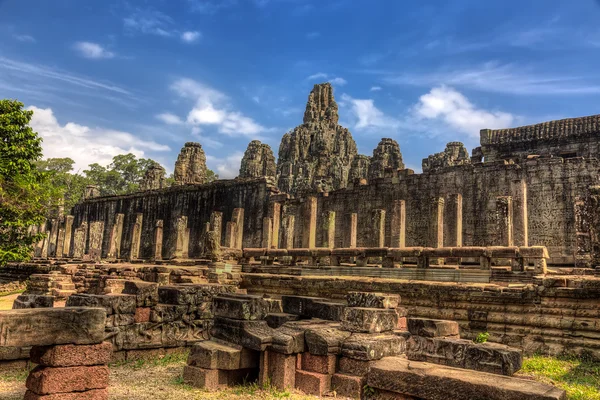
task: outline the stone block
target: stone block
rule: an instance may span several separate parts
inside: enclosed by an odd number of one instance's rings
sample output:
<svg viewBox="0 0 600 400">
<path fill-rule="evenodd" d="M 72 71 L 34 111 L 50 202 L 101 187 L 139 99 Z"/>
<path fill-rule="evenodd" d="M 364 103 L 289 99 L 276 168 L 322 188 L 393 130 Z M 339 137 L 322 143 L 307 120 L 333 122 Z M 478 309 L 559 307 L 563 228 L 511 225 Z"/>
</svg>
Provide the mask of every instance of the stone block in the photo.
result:
<svg viewBox="0 0 600 400">
<path fill-rule="evenodd" d="M 338 365 L 338 372 L 349 375 L 360 376 L 365 376 L 369 372 L 370 368 L 374 361 L 359 360 L 347 357 L 340 357 Z"/>
<path fill-rule="evenodd" d="M 107 315 L 118 314 L 134 314 L 136 306 L 136 297 L 132 295 L 122 294 L 109 294 L 105 295 L 83 294 L 74 294 L 69 296 L 66 302 L 66 307 L 102 307 L 106 309 Z"/>
<path fill-rule="evenodd" d="M 305 341 L 309 352 L 314 355 L 340 354 L 342 346 L 342 344 L 352 333 L 332 327 L 324 327 L 310 328 L 305 331 Z"/>
<path fill-rule="evenodd" d="M 311 318 L 316 318 L 333 321 L 341 321 L 343 316 L 344 311 L 346 307 L 345 304 L 328 301 L 314 301 L 308 303 L 306 315 Z"/>
<path fill-rule="evenodd" d="M 89 345 L 67 345 L 45 346 L 33 346 L 30 352 L 30 358 L 33 363 L 43 366 L 55 367 L 87 366 L 108 364 L 111 358 L 113 349 L 111 342 L 103 342 L 99 344 Z"/>
<path fill-rule="evenodd" d="M 341 328 L 350 332 L 363 333 L 378 333 L 391 331 L 397 328 L 398 322 L 398 315 L 395 310 L 391 309 L 368 308 L 354 307 L 347 307 L 344 312 Z"/>
<path fill-rule="evenodd" d="M 364 388 L 366 381 L 366 377 L 349 375 L 341 373 L 337 373 L 332 376 L 331 381 L 331 389 L 337 394 L 335 395 L 343 398 L 345 397 L 353 399 L 363 399 L 363 394 Z"/>
<path fill-rule="evenodd" d="M 351 292 L 347 294 L 348 307 L 378 308 L 387 309 L 393 309 L 398 307 L 400 303 L 400 296 L 395 294 L 374 293 L 368 292 Z"/>
<path fill-rule="evenodd" d="M 265 351 L 263 357 L 267 357 L 266 369 L 267 375 L 261 374 L 263 380 L 261 384 L 266 383 L 266 377 L 270 378 L 270 383 L 276 388 L 280 390 L 291 389 L 295 388 L 296 362 L 296 354 L 288 355 L 279 353 L 272 351 Z M 265 364 L 260 366 L 264 368 Z"/>
<path fill-rule="evenodd" d="M 203 341 L 192 346 L 188 359 L 188 365 L 190 365 L 206 369 L 213 369 L 232 370 L 252 368 L 257 368 L 259 365 L 259 353 L 255 351 L 239 346 L 233 346 L 214 341 Z"/>
<path fill-rule="evenodd" d="M 136 281 L 125 281 L 124 288 L 122 293 L 125 294 L 135 295 L 136 299 L 136 303 L 137 307 L 152 307 L 159 303 L 158 284 L 153 282 L 149 282 L 134 280 Z"/>
<path fill-rule="evenodd" d="M 258 351 L 264 351 L 272 343 L 274 330 L 268 327 L 266 321 L 262 320 L 257 321 L 237 320 L 221 317 L 215 317 L 213 326 L 211 330 L 211 335 L 216 338 Z"/>
<path fill-rule="evenodd" d="M 134 316 L 134 322 L 137 323 L 150 322 L 150 317 L 152 309 L 149 307 L 137 307 Z"/>
<path fill-rule="evenodd" d="M 14 300 L 12 308 L 15 309 L 40 308 L 49 308 L 53 307 L 54 303 L 54 296 L 49 295 L 27 294 L 21 294 Z"/>
<path fill-rule="evenodd" d="M 322 302 L 327 302 L 327 299 L 315 297 L 299 296 L 284 295 L 282 298 L 282 304 L 283 312 L 297 315 L 301 316 L 310 317 L 309 313 L 310 307 L 315 301 Z"/>
<path fill-rule="evenodd" d="M 406 349 L 406 340 L 402 337 L 391 334 L 352 334 L 342 345 L 341 355 L 347 357 L 359 360 L 378 360 L 384 357 L 397 356 L 405 353 Z"/>
<path fill-rule="evenodd" d="M 80 392 L 93 389 L 103 389 L 109 386 L 109 370 L 107 366 L 88 366 L 66 367 L 43 367 L 39 366 L 30 372 L 26 382 L 27 389 L 37 394 L 52 394 L 57 393 Z"/>
<path fill-rule="evenodd" d="M 150 319 L 151 322 L 170 322 L 177 321 L 183 319 L 183 316 L 187 314 L 189 306 L 185 305 L 163 304 L 158 304 L 151 310 Z"/>
<path fill-rule="evenodd" d="M 407 323 L 408 331 L 413 335 L 428 337 L 455 337 L 459 335 L 459 328 L 457 323 L 453 321 L 429 319 L 423 318 L 408 318 Z"/>
<path fill-rule="evenodd" d="M 227 318 L 245 320 L 262 320 L 269 313 L 269 305 L 260 296 L 244 295 L 236 295 L 235 297 L 231 295 L 227 295 L 225 296 L 218 296 L 213 299 L 213 309 L 214 315 Z"/>
<path fill-rule="evenodd" d="M 295 381 L 295 387 L 306 394 L 317 396 L 322 396 L 324 393 L 329 391 L 331 387 L 331 375 L 322 374 L 318 373 L 305 371 L 301 370 L 296 370 Z"/>
<path fill-rule="evenodd" d="M 498 400 L 566 400 L 566 392 L 553 386 L 529 380 L 490 374 L 482 372 L 453 368 L 427 363 L 408 360 L 400 357 L 390 357 L 378 361 L 374 363 L 368 376 L 367 384 L 374 388 L 430 400 L 471 400 L 475 399 Z"/>
<path fill-rule="evenodd" d="M 25 394 L 23 400 L 108 400 L 108 389 L 95 389 L 86 391 L 82 392 L 62 393 L 51 394 L 47 395 L 39 395 L 28 390 Z"/>
<path fill-rule="evenodd" d="M 103 308 L 42 308 L 40 309 L 25 309 L 4 311 L 0 313 L 0 324 L 3 333 L 0 337 L 0 346 L 13 346 L 17 347 L 55 345 L 60 344 L 93 344 L 100 343 L 104 340 L 106 313 Z"/>
<path fill-rule="evenodd" d="M 107 316 L 106 322 L 106 327 L 108 328 L 127 325 L 131 325 L 135 323 L 135 314 L 114 314 Z"/>
<path fill-rule="evenodd" d="M 181 305 L 188 305 L 197 304 L 208 301 L 212 301 L 212 298 L 220 294 L 233 293 L 235 292 L 236 287 L 232 285 L 227 285 L 207 283 L 208 284 L 184 284 L 159 286 L 158 290 L 159 294 L 159 303 Z"/>
<path fill-rule="evenodd" d="M 274 329 L 278 328 L 284 324 L 289 321 L 294 321 L 298 320 L 299 316 L 297 315 L 285 313 L 270 313 L 265 316 L 265 321 L 267 322 L 268 326 Z"/>
<path fill-rule="evenodd" d="M 318 356 L 320 355 L 313 355 L 307 352 L 300 354 L 299 356 L 301 360 L 301 369 L 305 371 L 331 375 L 335 373 L 336 368 L 337 356 L 332 354 L 328 355 Z"/>
<path fill-rule="evenodd" d="M 204 369 L 196 366 L 186 365 L 183 370 L 183 380 L 185 383 L 194 387 L 202 388 L 208 390 L 216 390 L 228 385 L 228 376 L 226 371 L 214 369 Z"/>
</svg>

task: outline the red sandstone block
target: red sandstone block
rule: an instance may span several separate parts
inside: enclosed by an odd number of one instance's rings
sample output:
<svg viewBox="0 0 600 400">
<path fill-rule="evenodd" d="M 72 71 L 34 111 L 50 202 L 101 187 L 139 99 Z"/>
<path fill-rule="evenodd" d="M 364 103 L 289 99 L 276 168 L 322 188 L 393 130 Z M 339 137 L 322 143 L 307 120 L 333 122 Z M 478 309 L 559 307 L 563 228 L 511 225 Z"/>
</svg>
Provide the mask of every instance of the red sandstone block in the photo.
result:
<svg viewBox="0 0 600 400">
<path fill-rule="evenodd" d="M 397 330 L 406 331 L 408 330 L 407 323 L 407 318 L 405 317 L 400 317 L 398 320 Z"/>
<path fill-rule="evenodd" d="M 279 390 L 292 389 L 295 387 L 296 358 L 296 354 L 287 355 L 270 351 L 265 351 L 261 353 L 260 368 L 259 383 L 262 385 L 269 383 Z"/>
<path fill-rule="evenodd" d="M 135 311 L 134 320 L 135 323 L 139 323 L 148 322 L 150 321 L 151 308 L 149 307 L 137 307 Z"/>
<path fill-rule="evenodd" d="M 373 361 L 357 360 L 352 358 L 346 357 L 341 357 L 339 361 L 338 371 L 346 375 L 352 375 L 361 377 L 367 375 L 371 366 L 373 363 Z"/>
<path fill-rule="evenodd" d="M 109 362 L 112 354 L 112 345 L 109 341 L 94 345 L 68 345 L 46 346 L 33 346 L 30 352 L 30 357 L 31 361 L 42 366 L 57 367 L 85 366 L 96 365 L 104 365 Z"/>
<path fill-rule="evenodd" d="M 301 369 L 305 371 L 314 372 L 322 374 L 334 374 L 336 367 L 336 362 L 337 356 L 332 354 L 323 356 L 314 355 L 307 352 L 302 354 L 301 361 Z"/>
<path fill-rule="evenodd" d="M 364 377 L 337 373 L 332 377 L 331 382 L 331 387 L 334 392 L 335 390 L 336 396 L 347 397 L 354 399 L 361 399 L 363 396 L 363 389 L 366 382 L 366 378 Z"/>
<path fill-rule="evenodd" d="M 301 370 L 297 370 L 295 374 L 295 384 L 296 388 L 307 394 L 318 396 L 322 396 L 324 393 L 329 391 L 331 387 L 331 375 L 322 374 L 318 373 L 305 371 Z"/>
<path fill-rule="evenodd" d="M 207 369 L 186 365 L 183 371 L 183 379 L 185 383 L 195 387 L 203 388 L 209 390 L 216 390 L 228 384 L 228 377 L 225 371 L 213 369 Z"/>
<path fill-rule="evenodd" d="M 39 395 L 32 392 L 28 390 L 25 394 L 24 400 L 108 400 L 108 389 L 95 389 L 87 391 L 83 392 L 63 393 L 52 394 L 46 395 Z"/>
<path fill-rule="evenodd" d="M 26 388 L 37 394 L 43 394 L 66 393 L 77 391 L 85 391 L 93 389 L 103 389 L 108 387 L 109 379 L 109 370 L 107 366 L 89 366 L 67 367 L 43 367 L 39 366 L 30 372 L 26 382 Z"/>
</svg>

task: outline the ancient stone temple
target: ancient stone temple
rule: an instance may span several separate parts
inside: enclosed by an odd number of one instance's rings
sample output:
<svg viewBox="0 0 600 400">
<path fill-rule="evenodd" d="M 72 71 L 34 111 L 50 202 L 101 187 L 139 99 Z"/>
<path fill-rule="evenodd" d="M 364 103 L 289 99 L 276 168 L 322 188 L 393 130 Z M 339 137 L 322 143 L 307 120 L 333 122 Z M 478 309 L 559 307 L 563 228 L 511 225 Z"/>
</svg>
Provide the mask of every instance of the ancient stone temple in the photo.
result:
<svg viewBox="0 0 600 400">
<path fill-rule="evenodd" d="M 422 166 L 423 172 L 428 172 L 443 169 L 443 168 L 470 164 L 471 160 L 467 150 L 461 142 L 451 142 L 446 145 L 445 151 L 429 156 L 422 161 Z"/>
<path fill-rule="evenodd" d="M 242 159 L 238 178 L 249 178 L 270 177 L 275 178 L 276 174 L 276 167 L 275 158 L 269 145 L 264 144 L 257 140 L 253 140 L 249 144 Z"/>
<path fill-rule="evenodd" d="M 182 149 L 175 164 L 174 174 L 175 184 L 179 185 L 190 184 L 199 184 L 206 183 L 207 177 L 206 157 L 201 145 L 199 143 L 187 142 Z"/>
<path fill-rule="evenodd" d="M 388 138 L 383 138 L 378 145 L 376 149 L 374 149 L 369 168 L 368 176 L 370 180 L 384 177 L 385 168 L 389 168 L 393 171 L 400 169 L 404 169 L 404 163 L 403 163 L 399 145 L 395 140 Z"/>
<path fill-rule="evenodd" d="M 144 177 L 140 183 L 140 187 L 139 189 L 143 191 L 160 189 L 166 186 L 165 181 L 166 170 L 162 166 L 158 164 L 151 164 L 145 172 Z"/>
<path fill-rule="evenodd" d="M 315 85 L 309 96 L 302 124 L 283 136 L 279 150 L 279 157 L 277 167 L 278 186 L 282 191 L 292 194 L 309 191 L 325 192 L 346 187 L 352 161 L 357 152 L 356 145 L 349 130 L 338 124 L 338 107 L 333 95 L 333 89 L 329 83 Z"/>
</svg>

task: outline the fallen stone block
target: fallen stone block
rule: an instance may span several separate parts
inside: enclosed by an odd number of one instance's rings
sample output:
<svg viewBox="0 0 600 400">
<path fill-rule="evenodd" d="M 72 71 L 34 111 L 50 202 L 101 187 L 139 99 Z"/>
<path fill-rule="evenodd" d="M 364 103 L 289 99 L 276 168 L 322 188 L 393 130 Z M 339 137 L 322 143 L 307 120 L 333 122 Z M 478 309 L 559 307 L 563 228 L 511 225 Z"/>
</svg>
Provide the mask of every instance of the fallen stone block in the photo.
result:
<svg viewBox="0 0 600 400">
<path fill-rule="evenodd" d="M 159 296 L 159 303 L 181 305 L 190 305 L 210 301 L 219 294 L 234 293 L 237 287 L 232 285 L 227 285 L 207 283 L 208 284 L 184 284 L 159 286 L 158 290 Z"/>
<path fill-rule="evenodd" d="M 365 376 L 369 372 L 370 368 L 374 361 L 358 360 L 353 358 L 345 357 L 340 357 L 338 365 L 338 372 L 349 375 L 360 376 Z"/>
<path fill-rule="evenodd" d="M 348 307 L 376 308 L 387 309 L 394 309 L 398 307 L 400 303 L 400 296 L 393 294 L 376 293 L 366 292 L 350 292 L 347 296 Z"/>
<path fill-rule="evenodd" d="M 45 346 L 33 346 L 30 352 L 30 360 L 34 363 L 42 366 L 55 367 L 87 366 L 100 365 L 107 365 L 111 358 L 113 349 L 111 342 L 103 342 L 99 344 L 89 345 L 67 345 Z"/>
<path fill-rule="evenodd" d="M 92 344 L 101 343 L 104 338 L 106 311 L 102 308 L 43 308 L 39 309 L 25 309 L 4 311 L 0 313 L 0 324 L 4 333 L 0 336 L 0 346 L 13 346 L 18 347 L 66 344 Z"/>
<path fill-rule="evenodd" d="M 300 316 L 309 317 L 310 307 L 315 301 L 322 302 L 327 302 L 327 299 L 315 297 L 299 296 L 284 295 L 282 298 L 282 304 L 283 312 Z"/>
<path fill-rule="evenodd" d="M 336 392 L 336 396 L 349 398 L 354 399 L 363 399 L 364 388 L 366 381 L 366 377 L 349 375 L 341 373 L 337 373 L 332 376 L 331 381 L 331 389 Z"/>
<path fill-rule="evenodd" d="M 406 340 L 402 337 L 391 334 L 359 334 L 357 333 L 350 336 L 342 345 L 341 355 L 347 357 L 359 360 L 378 360 L 384 357 L 395 356 L 404 354 L 406 350 Z"/>
<path fill-rule="evenodd" d="M 428 337 L 451 337 L 459 335 L 459 328 L 457 323 L 453 321 L 421 318 L 407 318 L 407 327 L 409 332 L 413 335 Z"/>
<path fill-rule="evenodd" d="M 73 294 L 67 298 L 65 307 L 102 307 L 106 309 L 107 315 L 118 314 L 134 314 L 136 306 L 136 297 L 132 295 L 122 294 L 109 294 L 105 295 L 83 294 Z"/>
<path fill-rule="evenodd" d="M 350 332 L 363 333 L 374 333 L 387 332 L 396 329 L 398 322 L 398 315 L 395 310 L 391 309 L 368 308 L 352 307 L 347 307 L 344 312 L 341 328 Z"/>
<path fill-rule="evenodd" d="M 194 387 L 202 388 L 208 390 L 215 390 L 228 385 L 228 376 L 225 370 L 207 369 L 189 365 L 185 365 L 183 371 L 183 382 Z"/>
<path fill-rule="evenodd" d="M 292 389 L 295 387 L 296 366 L 296 354 L 288 355 L 279 353 L 272 351 L 266 351 L 261 353 L 261 360 L 259 384 L 263 385 L 269 383 L 279 390 Z"/>
<path fill-rule="evenodd" d="M 265 316 L 265 321 L 267 322 L 268 326 L 274 329 L 278 328 L 287 322 L 294 321 L 298 320 L 299 316 L 297 315 L 285 313 L 270 313 Z"/>
<path fill-rule="evenodd" d="M 301 362 L 301 369 L 305 371 L 318 373 L 322 374 L 331 375 L 335 373 L 337 360 L 337 356 L 332 354 L 328 355 L 318 356 L 320 355 L 313 355 L 307 352 L 306 352 L 299 355 Z"/>
<path fill-rule="evenodd" d="M 264 320 L 254 321 L 242 320 L 238 320 L 221 317 L 215 317 L 213 326 L 210 333 L 216 338 L 258 351 L 264 351 L 272 342 L 274 330 L 268 327 Z"/>
<path fill-rule="evenodd" d="M 218 296 L 213 299 L 213 311 L 215 316 L 244 320 L 262 320 L 270 312 L 270 305 L 265 302 L 260 296 L 244 295 L 227 295 L 223 296 Z"/>
<path fill-rule="evenodd" d="M 95 389 L 86 391 L 82 392 L 62 393 L 44 395 L 39 395 L 34 393 L 28 390 L 25 394 L 23 400 L 108 400 L 108 389 Z"/>
<path fill-rule="evenodd" d="M 566 400 L 566 394 L 564 390 L 548 385 L 530 380 L 520 379 L 481 372 L 461 369 L 414 361 L 399 357 L 388 357 L 374 363 L 368 376 L 367 383 L 370 387 L 430 400 L 471 400 L 475 399 L 498 400 Z"/>
<path fill-rule="evenodd" d="M 328 301 L 312 301 L 314 302 L 309 302 L 307 306 L 308 308 L 306 315 L 311 318 L 316 318 L 325 320 L 336 321 L 341 321 L 343 316 L 344 310 L 347 306 L 345 304 Z"/>
<path fill-rule="evenodd" d="M 305 341 L 309 352 L 314 355 L 341 354 L 342 343 L 352 334 L 350 332 L 344 331 L 334 327 L 326 327 L 319 327 L 307 329 L 305 332 Z"/>
<path fill-rule="evenodd" d="M 259 353 L 255 351 L 239 346 L 230 345 L 210 340 L 198 343 L 192 346 L 188 359 L 188 365 L 190 365 L 206 369 L 236 370 L 240 369 L 257 368 L 259 365 Z"/>
<path fill-rule="evenodd" d="M 153 282 L 148 282 L 136 280 L 133 281 L 125 281 L 124 287 L 123 294 L 135 295 L 136 299 L 136 303 L 137 307 L 152 307 L 159 303 L 158 284 Z"/>
<path fill-rule="evenodd" d="M 317 396 L 322 396 L 324 393 L 329 391 L 331 387 L 331 375 L 322 374 L 314 372 L 310 372 L 301 370 L 296 370 L 295 380 L 295 384 L 296 388 L 307 394 Z"/>
<path fill-rule="evenodd" d="M 54 303 L 54 296 L 49 295 L 29 294 L 21 294 L 14 300 L 13 304 L 12 309 L 42 308 L 49 308 L 53 307 Z"/>
<path fill-rule="evenodd" d="M 39 366 L 30 372 L 26 382 L 26 388 L 36 394 L 52 394 L 59 393 L 80 392 L 93 389 L 103 389 L 109 386 L 109 370 L 107 366 L 88 366 L 66 367 L 43 367 Z"/>
</svg>

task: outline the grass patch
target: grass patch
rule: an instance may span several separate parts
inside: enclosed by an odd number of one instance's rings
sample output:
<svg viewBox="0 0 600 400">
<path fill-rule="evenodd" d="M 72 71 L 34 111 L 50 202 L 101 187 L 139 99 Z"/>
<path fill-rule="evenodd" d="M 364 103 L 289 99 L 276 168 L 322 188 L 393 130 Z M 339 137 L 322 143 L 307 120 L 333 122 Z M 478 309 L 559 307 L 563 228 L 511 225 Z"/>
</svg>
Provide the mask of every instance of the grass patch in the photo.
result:
<svg viewBox="0 0 600 400">
<path fill-rule="evenodd" d="M 3 297 L 15 294 L 20 294 L 24 292 L 27 289 L 23 288 L 22 289 L 18 289 L 10 291 L 4 291 L 0 292 L 0 297 Z"/>
<path fill-rule="evenodd" d="M 523 367 L 519 374 L 533 377 L 538 381 L 553 384 L 565 390 L 569 400 L 600 400 L 600 363 L 591 361 L 584 358 L 565 357 L 533 356 L 524 358 Z"/>
<path fill-rule="evenodd" d="M 28 376 L 30 371 L 33 368 L 20 368 L 22 369 L 8 371 L 0 373 L 0 381 L 11 383 L 15 382 L 24 384 Z"/>
</svg>

